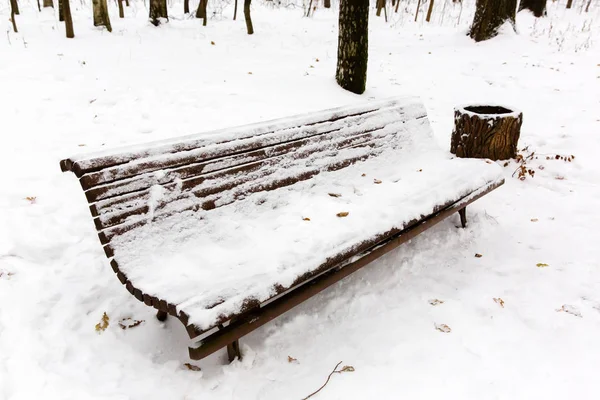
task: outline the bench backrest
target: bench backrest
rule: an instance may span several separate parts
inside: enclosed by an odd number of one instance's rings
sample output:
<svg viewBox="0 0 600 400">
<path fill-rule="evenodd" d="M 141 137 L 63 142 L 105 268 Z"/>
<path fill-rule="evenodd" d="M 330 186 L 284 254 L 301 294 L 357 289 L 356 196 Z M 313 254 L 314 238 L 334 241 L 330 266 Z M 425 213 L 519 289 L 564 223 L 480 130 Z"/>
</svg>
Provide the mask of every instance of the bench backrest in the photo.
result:
<svg viewBox="0 0 600 400">
<path fill-rule="evenodd" d="M 61 161 L 61 170 L 75 172 L 84 191 L 101 241 L 108 256 L 112 256 L 109 244 L 112 238 L 155 219 L 164 217 L 187 210 L 210 210 L 233 202 L 251 193 L 272 190 L 306 180 L 322 171 L 335 170 L 376 155 L 390 147 L 401 145 L 403 136 L 431 136 L 424 107 L 416 98 L 405 98 L 371 102 L 367 105 L 352 106 L 246 126 L 102 152 L 72 157 Z"/>
</svg>

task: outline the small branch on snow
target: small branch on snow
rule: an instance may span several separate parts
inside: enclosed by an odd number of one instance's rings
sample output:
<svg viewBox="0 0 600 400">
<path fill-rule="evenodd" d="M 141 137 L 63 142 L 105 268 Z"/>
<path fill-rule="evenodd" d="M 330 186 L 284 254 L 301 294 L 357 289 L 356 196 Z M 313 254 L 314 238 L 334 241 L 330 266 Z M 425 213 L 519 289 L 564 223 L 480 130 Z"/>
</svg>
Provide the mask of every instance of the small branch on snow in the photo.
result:
<svg viewBox="0 0 600 400">
<path fill-rule="evenodd" d="M 323 385 L 318 389 L 317 390 L 301 400 L 306 400 L 320 392 L 328 383 L 330 380 L 331 376 L 335 373 L 350 372 L 354 372 L 354 367 L 350 366 L 344 366 L 341 370 L 337 370 L 337 369 L 342 362 L 343 361 L 340 361 L 328 376 L 327 379 Z"/>
</svg>

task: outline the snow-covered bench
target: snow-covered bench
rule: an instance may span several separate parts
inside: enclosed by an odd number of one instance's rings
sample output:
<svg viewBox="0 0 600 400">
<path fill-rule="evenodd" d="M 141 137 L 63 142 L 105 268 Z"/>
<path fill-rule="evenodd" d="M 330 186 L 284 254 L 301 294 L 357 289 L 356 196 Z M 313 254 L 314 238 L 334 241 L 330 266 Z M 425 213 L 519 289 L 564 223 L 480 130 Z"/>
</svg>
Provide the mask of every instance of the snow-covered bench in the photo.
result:
<svg viewBox="0 0 600 400">
<path fill-rule="evenodd" d="M 200 346 L 190 349 L 190 358 L 198 360 L 226 346 L 230 359 L 240 355 L 238 339 L 295 306 L 454 213 L 459 212 L 463 226 L 466 222 L 465 206 L 504 183 L 500 167 L 491 161 L 455 158 L 436 146 L 423 105 L 412 97 L 373 102 L 257 124 L 68 158 L 60 162 L 63 171 L 73 171 L 81 181 L 102 246 L 118 279 L 140 301 L 159 310 L 158 317 L 163 320 L 169 314 L 180 319 L 192 339 L 198 338 Z"/>
</svg>

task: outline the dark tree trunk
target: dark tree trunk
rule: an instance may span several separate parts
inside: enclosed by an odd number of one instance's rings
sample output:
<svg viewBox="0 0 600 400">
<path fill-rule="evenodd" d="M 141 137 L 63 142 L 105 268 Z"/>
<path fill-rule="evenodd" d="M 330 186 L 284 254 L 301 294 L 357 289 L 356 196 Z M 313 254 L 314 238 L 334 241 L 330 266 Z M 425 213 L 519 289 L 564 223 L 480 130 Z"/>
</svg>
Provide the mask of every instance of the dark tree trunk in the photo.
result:
<svg viewBox="0 0 600 400">
<path fill-rule="evenodd" d="M 244 0 L 244 12 L 245 20 L 247 28 L 247 32 L 250 36 L 254 33 L 253 26 L 251 18 L 250 10 L 251 0 Z"/>
<path fill-rule="evenodd" d="M 66 0 L 58 0 L 59 10 L 59 21 L 65 21 L 64 15 L 63 2 Z"/>
<path fill-rule="evenodd" d="M 203 19 L 203 26 L 206 26 L 207 22 L 207 4 L 208 0 L 200 0 L 196 13 L 196 18 Z"/>
<path fill-rule="evenodd" d="M 415 15 L 415 19 L 414 21 L 416 22 L 418 17 L 419 7 L 420 9 L 421 0 L 418 0 L 417 8 L 416 11 Z"/>
<path fill-rule="evenodd" d="M 184 0 L 184 14 L 188 14 L 190 13 L 189 8 L 189 0 Z"/>
<path fill-rule="evenodd" d="M 69 38 L 74 38 L 74 34 L 72 17 L 70 9 L 70 5 L 69 0 L 58 0 L 61 2 L 58 4 L 62 3 L 63 7 L 63 15 L 65 24 L 66 32 L 66 37 Z"/>
<path fill-rule="evenodd" d="M 589 8 L 591 3 L 591 0 L 588 0 L 588 2 L 585 9 L 585 12 L 589 12 Z"/>
<path fill-rule="evenodd" d="M 566 7 L 568 9 L 572 8 L 573 0 L 568 0 Z"/>
<path fill-rule="evenodd" d="M 434 2 L 434 0 L 430 0 L 430 5 L 429 3 L 428 11 L 426 17 L 426 22 L 430 22 L 430 20 L 433 8 Z"/>
<path fill-rule="evenodd" d="M 93 18 L 94 26 L 105 26 L 108 31 L 112 33 L 112 29 L 108 12 L 106 0 L 92 0 L 93 10 Z"/>
<path fill-rule="evenodd" d="M 331 8 L 331 1 L 329 0 L 324 0 L 324 8 Z"/>
<path fill-rule="evenodd" d="M 238 4 L 238 0 L 235 0 L 234 9 L 233 21 L 234 20 L 236 20 L 237 14 Z"/>
<path fill-rule="evenodd" d="M 475 15 L 470 29 L 469 36 L 477 42 L 489 39 L 496 36 L 501 25 L 508 21 L 515 29 L 515 19 L 517 0 L 477 0 Z"/>
<path fill-rule="evenodd" d="M 369 0 L 343 0 L 340 2 L 339 21 L 338 48 L 336 78 L 337 83 L 343 88 L 357 94 L 361 94 L 365 91 L 367 74 L 368 48 L 368 32 Z"/>
<path fill-rule="evenodd" d="M 40 0 L 37 0 L 38 11 L 41 12 L 41 9 Z"/>
<path fill-rule="evenodd" d="M 377 6 L 376 16 L 378 16 L 378 18 L 381 14 L 381 10 L 386 7 L 386 1 L 384 0 L 377 0 L 376 6 Z"/>
<path fill-rule="evenodd" d="M 130 0 L 125 0 L 125 4 L 127 8 L 128 7 L 130 6 L 129 1 Z"/>
<path fill-rule="evenodd" d="M 400 0 L 396 0 L 395 13 L 399 12 L 398 11 L 399 6 L 400 2 Z"/>
<path fill-rule="evenodd" d="M 535 17 L 541 17 L 546 15 L 546 0 L 521 0 L 519 7 L 519 11 L 526 9 L 532 11 Z"/>
<path fill-rule="evenodd" d="M 124 18 L 124 13 L 123 0 L 118 0 L 119 16 L 120 18 Z"/>
<path fill-rule="evenodd" d="M 392 0 L 392 6 L 393 8 L 396 4 L 396 0 Z"/>
<path fill-rule="evenodd" d="M 49 7 L 55 8 L 54 7 L 54 5 L 53 0 L 43 0 L 43 6 L 44 8 Z"/>
<path fill-rule="evenodd" d="M 10 0 L 11 11 L 10 12 L 10 18 L 12 23 L 13 29 L 15 33 L 18 33 L 17 25 L 16 24 L 15 15 L 17 14 L 18 8 L 17 1 L 15 0 Z"/>
<path fill-rule="evenodd" d="M 310 0 L 307 11 L 306 16 L 307 17 L 311 16 L 310 15 L 310 12 L 312 8 L 312 4 L 313 0 Z"/>
<path fill-rule="evenodd" d="M 522 123 L 522 113 L 514 112 L 506 108 L 497 106 L 473 106 L 455 109 L 455 125 L 451 140 L 451 152 L 461 158 L 488 158 L 494 160 L 504 160 L 516 157 L 517 153 L 517 146 L 520 135 L 520 130 Z"/>
<path fill-rule="evenodd" d="M 150 5 L 149 18 L 152 24 L 156 26 L 160 25 L 160 18 L 164 18 L 168 20 L 167 5 L 166 0 L 150 0 Z"/>
</svg>

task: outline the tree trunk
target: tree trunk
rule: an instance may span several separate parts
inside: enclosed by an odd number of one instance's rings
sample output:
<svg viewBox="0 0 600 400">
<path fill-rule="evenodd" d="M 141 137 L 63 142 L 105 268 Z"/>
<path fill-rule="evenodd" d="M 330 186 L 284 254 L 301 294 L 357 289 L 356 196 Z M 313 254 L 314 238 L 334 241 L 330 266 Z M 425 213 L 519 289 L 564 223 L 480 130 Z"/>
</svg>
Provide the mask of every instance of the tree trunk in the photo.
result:
<svg viewBox="0 0 600 400">
<path fill-rule="evenodd" d="M 43 0 L 43 6 L 44 8 L 49 7 L 55 8 L 54 7 L 54 5 L 53 0 Z"/>
<path fill-rule="evenodd" d="M 535 17 L 541 17 L 546 15 L 546 0 L 521 0 L 519 7 L 519 12 L 525 9 L 532 11 Z"/>
<path fill-rule="evenodd" d="M 399 12 L 398 11 L 399 6 L 400 2 L 400 0 L 396 0 L 395 13 Z"/>
<path fill-rule="evenodd" d="M 13 29 L 15 33 L 18 33 L 18 31 L 15 18 L 16 12 L 18 9 L 17 1 L 15 0 L 10 0 L 11 11 L 10 12 L 10 19 L 12 23 Z"/>
<path fill-rule="evenodd" d="M 130 6 L 129 1 L 130 0 L 125 0 L 125 4 L 127 8 L 128 7 Z"/>
<path fill-rule="evenodd" d="M 235 0 L 234 11 L 233 20 L 236 20 L 237 14 L 238 4 L 238 0 Z"/>
<path fill-rule="evenodd" d="M 41 9 L 40 0 L 37 0 L 38 11 L 41 12 Z"/>
<path fill-rule="evenodd" d="M 63 15 L 65 24 L 66 32 L 66 37 L 69 38 L 74 38 L 74 34 L 72 17 L 70 9 L 70 5 L 69 0 L 59 0 L 59 4 L 63 3 L 62 4 L 63 8 Z"/>
<path fill-rule="evenodd" d="M 208 0 L 200 0 L 196 13 L 196 18 L 203 19 L 203 26 L 206 26 L 207 22 L 207 11 L 206 13 L 207 8 L 207 4 Z"/>
<path fill-rule="evenodd" d="M 381 11 L 386 5 L 386 1 L 384 0 L 377 0 L 376 6 L 377 6 L 376 16 L 380 17 L 381 13 Z"/>
<path fill-rule="evenodd" d="M 184 14 L 188 14 L 190 13 L 189 8 L 189 0 L 184 0 Z"/>
<path fill-rule="evenodd" d="M 568 0 L 566 7 L 567 9 L 571 9 L 572 8 L 573 0 Z"/>
<path fill-rule="evenodd" d="M 92 0 L 93 8 L 93 18 L 94 26 L 105 26 L 108 31 L 112 33 L 112 29 L 108 12 L 106 0 Z"/>
<path fill-rule="evenodd" d="M 58 0 L 59 10 L 59 21 L 65 21 L 64 15 L 63 4 L 63 2 L 66 0 Z"/>
<path fill-rule="evenodd" d="M 591 3 L 591 0 L 588 0 L 588 2 L 585 9 L 585 12 L 589 12 L 589 8 Z"/>
<path fill-rule="evenodd" d="M 312 4 L 313 0 L 310 0 L 307 11 L 306 16 L 307 17 L 311 16 L 310 15 L 310 13 L 312 6 Z"/>
<path fill-rule="evenodd" d="M 244 12 L 245 20 L 247 28 L 247 33 L 251 36 L 254 32 L 251 17 L 250 10 L 251 0 L 244 0 Z"/>
<path fill-rule="evenodd" d="M 337 59 L 336 81 L 343 88 L 357 94 L 361 94 L 365 91 L 367 74 L 368 48 L 368 32 L 369 0 L 343 0 L 340 2 L 339 21 L 338 50 Z"/>
<path fill-rule="evenodd" d="M 470 29 L 469 36 L 478 42 L 492 38 L 496 36 L 500 27 L 508 20 L 515 29 L 516 0 L 477 0 L 475 15 Z"/>
<path fill-rule="evenodd" d="M 417 8 L 416 11 L 415 15 L 415 19 L 414 21 L 416 22 L 418 17 L 419 7 L 420 9 L 421 0 L 418 0 Z"/>
<path fill-rule="evenodd" d="M 119 16 L 120 18 L 124 18 L 124 13 L 123 0 L 118 0 Z"/>
<path fill-rule="evenodd" d="M 455 109 L 455 125 L 451 139 L 451 152 L 462 158 L 488 158 L 494 160 L 504 160 L 516 157 L 517 153 L 517 146 L 520 135 L 520 130 L 522 123 L 522 113 L 513 111 L 499 106 L 469 106 Z"/>
<path fill-rule="evenodd" d="M 430 0 L 430 4 L 429 5 L 427 14 L 426 18 L 426 22 L 430 22 L 430 20 L 433 8 L 434 2 L 434 0 Z"/>
<path fill-rule="evenodd" d="M 331 8 L 331 1 L 329 0 L 324 0 L 324 8 Z"/>
<path fill-rule="evenodd" d="M 160 17 L 168 20 L 167 5 L 166 0 L 150 0 L 150 5 L 149 18 L 152 24 L 156 26 L 160 25 Z"/>
<path fill-rule="evenodd" d="M 392 6 L 393 8 L 396 4 L 396 0 L 392 0 Z"/>
</svg>

